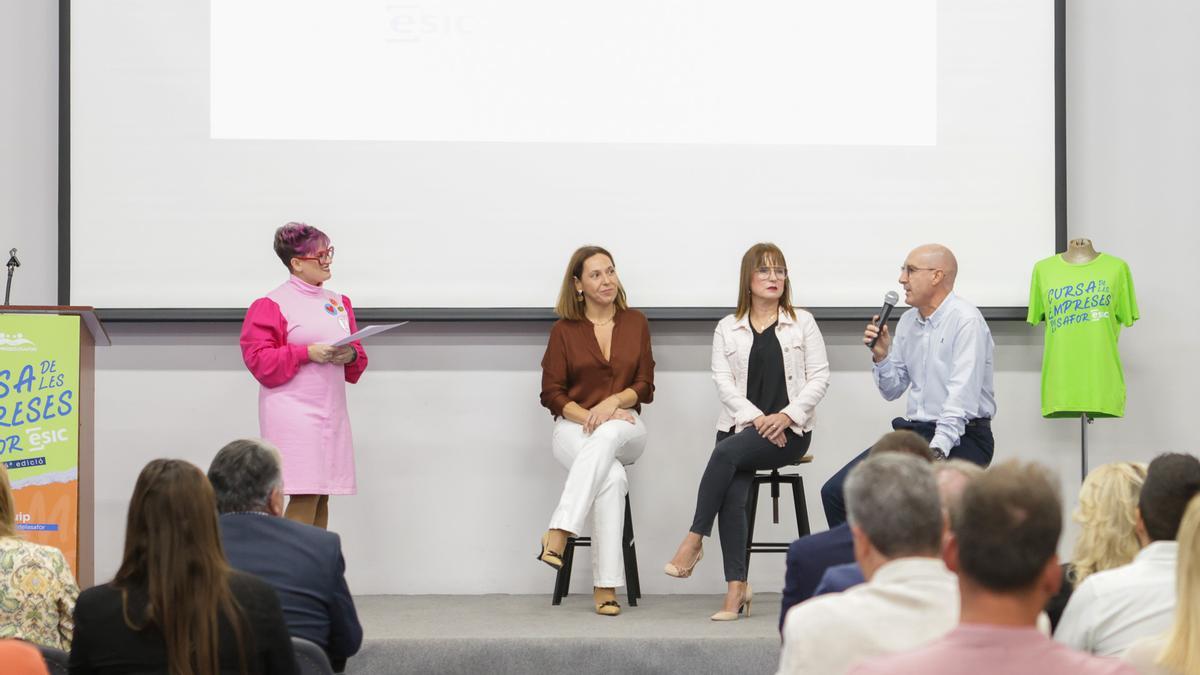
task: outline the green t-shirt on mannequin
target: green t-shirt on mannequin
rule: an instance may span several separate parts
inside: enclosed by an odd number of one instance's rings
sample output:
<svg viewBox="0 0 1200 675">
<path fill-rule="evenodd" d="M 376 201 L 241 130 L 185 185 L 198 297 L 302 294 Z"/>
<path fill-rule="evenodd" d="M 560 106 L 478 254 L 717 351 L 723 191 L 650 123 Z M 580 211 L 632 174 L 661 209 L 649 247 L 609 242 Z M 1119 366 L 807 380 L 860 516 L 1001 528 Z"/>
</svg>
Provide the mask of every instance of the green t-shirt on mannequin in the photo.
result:
<svg viewBox="0 0 1200 675">
<path fill-rule="evenodd" d="M 1094 258 L 1087 262 L 1071 263 L 1058 255 L 1039 261 L 1034 267 L 1027 320 L 1033 326 L 1045 319 L 1046 328 L 1042 378 L 1042 416 L 1052 418 L 1077 417 L 1085 413 L 1093 417 L 1120 417 L 1124 415 L 1126 393 L 1117 340 L 1122 326 L 1131 326 L 1139 317 L 1133 283 L 1128 264 L 1115 256 L 1093 253 Z"/>
</svg>

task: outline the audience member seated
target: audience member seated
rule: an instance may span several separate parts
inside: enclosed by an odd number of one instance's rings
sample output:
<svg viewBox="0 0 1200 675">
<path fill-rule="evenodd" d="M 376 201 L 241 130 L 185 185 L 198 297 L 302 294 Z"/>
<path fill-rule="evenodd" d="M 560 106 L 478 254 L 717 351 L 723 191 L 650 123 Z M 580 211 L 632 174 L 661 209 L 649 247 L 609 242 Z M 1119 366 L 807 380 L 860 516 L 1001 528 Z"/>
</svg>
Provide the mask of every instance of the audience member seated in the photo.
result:
<svg viewBox="0 0 1200 675">
<path fill-rule="evenodd" d="M 1082 527 L 1074 548 L 1071 562 L 1063 566 L 1064 580 L 1062 590 L 1048 603 L 1046 610 L 1054 627 L 1056 627 L 1073 589 L 1091 574 L 1131 563 L 1141 547 L 1136 531 L 1138 498 L 1146 475 L 1146 464 L 1132 462 L 1117 462 L 1099 466 L 1088 474 L 1080 490 L 1079 502 L 1072 518 Z"/>
<path fill-rule="evenodd" d="M 1067 604 L 1055 633 L 1055 639 L 1068 646 L 1102 656 L 1118 656 L 1140 638 L 1160 634 L 1170 627 L 1176 603 L 1175 574 L 1177 551 L 1176 535 L 1188 502 L 1200 489 L 1200 460 L 1190 455 L 1169 453 L 1159 456 L 1151 462 L 1139 497 L 1137 533 L 1144 547 L 1130 564 L 1089 575 L 1076 589 Z"/>
<path fill-rule="evenodd" d="M 208 476 L 216 497 L 222 542 L 228 562 L 235 569 L 258 576 L 277 591 L 290 634 L 310 641 L 325 649 L 335 670 L 342 670 L 347 659 L 361 647 L 362 631 L 344 574 L 345 564 L 338 535 L 320 528 L 284 518 L 281 462 L 279 451 L 262 440 L 238 440 L 230 443 L 218 452 L 209 469 Z"/>
<path fill-rule="evenodd" d="M 1164 634 L 1139 640 L 1132 645 L 1123 656 L 1144 675 L 1187 675 L 1200 673 L 1200 496 L 1195 496 L 1190 501 L 1178 533 L 1177 604 L 1172 628 Z"/>
<path fill-rule="evenodd" d="M 872 456 L 852 469 L 845 482 L 844 492 L 856 559 L 869 581 L 845 592 L 814 598 L 790 609 L 785 620 L 779 674 L 829 675 L 844 673 L 849 665 L 859 658 L 908 650 L 940 637 L 954 627 L 958 617 L 957 580 L 939 557 L 945 525 L 935 476 L 928 463 L 908 455 L 888 453 Z"/>
<path fill-rule="evenodd" d="M 853 665 L 848 672 L 860 675 L 946 675 L 966 673 L 973 675 L 1135 675 L 1136 671 L 1124 662 L 1078 653 L 1044 636 L 1035 626 L 1047 600 L 1057 592 L 1062 579 L 1056 549 L 1062 525 L 1062 509 L 1058 492 L 1058 479 L 1038 465 L 1009 462 L 992 468 L 967 486 L 957 507 L 952 513 L 952 536 L 945 545 L 944 558 L 948 567 L 958 574 L 961 607 L 959 625 L 941 639 L 908 653 L 871 658 Z"/>
<path fill-rule="evenodd" d="M 812 597 L 813 593 L 826 569 L 832 566 L 855 562 L 852 536 L 848 524 L 843 523 L 829 530 L 799 538 L 789 546 L 780 617 L 780 629 L 782 629 L 784 618 L 791 607 Z M 921 435 L 909 430 L 900 430 L 886 434 L 871 448 L 869 456 L 873 456 L 881 452 L 895 451 L 906 452 L 932 462 L 933 456 L 928 443 Z"/>
<path fill-rule="evenodd" d="M 48 670 L 40 651 L 34 646 L 26 642 L 15 639 L 0 639 L 0 663 L 3 667 L 0 671 L 6 675 L 48 675 Z"/>
<path fill-rule="evenodd" d="M 957 502 L 967 483 L 972 479 L 982 474 L 984 469 L 978 465 L 961 459 L 952 459 L 934 464 L 934 471 L 937 481 L 944 519 L 947 525 L 945 536 L 949 537 L 949 512 Z M 862 571 L 857 562 L 831 566 L 826 570 L 813 594 L 815 596 L 844 591 L 865 581 Z"/>
<path fill-rule="evenodd" d="M 17 638 L 34 643 L 65 650 L 69 649 L 72 637 L 72 614 L 79 591 L 68 563 L 59 549 L 26 541 L 20 537 L 15 525 L 16 511 L 11 485 L 4 465 L 0 462 L 0 562 L 0 632 L 0 638 Z"/>
<path fill-rule="evenodd" d="M 113 581 L 81 592 L 75 610 L 75 633 L 70 654 L 71 674 L 171 673 L 175 675 L 262 674 L 291 675 L 297 671 L 290 640 L 276 594 L 263 580 L 231 570 L 223 556 L 218 528 L 216 506 L 211 486 L 199 469 L 183 460 L 152 460 L 139 474 L 129 506 L 123 559 Z"/>
</svg>

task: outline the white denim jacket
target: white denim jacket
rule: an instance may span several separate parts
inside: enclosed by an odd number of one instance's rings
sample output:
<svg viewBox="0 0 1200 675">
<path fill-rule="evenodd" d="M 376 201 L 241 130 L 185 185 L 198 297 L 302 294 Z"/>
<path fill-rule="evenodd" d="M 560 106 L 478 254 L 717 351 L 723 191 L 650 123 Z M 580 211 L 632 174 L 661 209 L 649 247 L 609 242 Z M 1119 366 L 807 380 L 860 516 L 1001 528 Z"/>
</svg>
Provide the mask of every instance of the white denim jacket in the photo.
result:
<svg viewBox="0 0 1200 675">
<path fill-rule="evenodd" d="M 806 311 L 797 308 L 795 320 L 782 310 L 774 328 L 782 351 L 789 403 L 783 410 L 793 421 L 790 429 L 797 434 L 813 430 L 813 410 L 825 395 L 829 380 L 829 366 L 823 338 L 812 315 Z M 754 419 L 764 414 L 746 396 L 750 352 L 753 344 L 753 334 L 748 314 L 739 320 L 732 314 L 723 318 L 716 326 L 713 343 L 711 366 L 722 408 L 717 424 L 717 430 L 727 430 L 732 427 L 738 432 L 751 425 Z"/>
</svg>

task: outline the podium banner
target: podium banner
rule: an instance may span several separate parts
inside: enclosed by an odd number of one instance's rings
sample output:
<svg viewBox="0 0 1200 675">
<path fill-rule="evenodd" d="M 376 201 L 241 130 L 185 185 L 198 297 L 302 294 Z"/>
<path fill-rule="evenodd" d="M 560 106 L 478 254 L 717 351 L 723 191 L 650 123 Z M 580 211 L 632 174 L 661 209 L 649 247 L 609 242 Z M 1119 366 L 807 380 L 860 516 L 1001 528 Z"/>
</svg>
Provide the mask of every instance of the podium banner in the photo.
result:
<svg viewBox="0 0 1200 675">
<path fill-rule="evenodd" d="M 2 314 L 0 318 L 0 460 L 5 465 L 14 490 L 17 528 L 25 539 L 60 548 L 78 578 L 79 422 L 80 316 Z"/>
</svg>

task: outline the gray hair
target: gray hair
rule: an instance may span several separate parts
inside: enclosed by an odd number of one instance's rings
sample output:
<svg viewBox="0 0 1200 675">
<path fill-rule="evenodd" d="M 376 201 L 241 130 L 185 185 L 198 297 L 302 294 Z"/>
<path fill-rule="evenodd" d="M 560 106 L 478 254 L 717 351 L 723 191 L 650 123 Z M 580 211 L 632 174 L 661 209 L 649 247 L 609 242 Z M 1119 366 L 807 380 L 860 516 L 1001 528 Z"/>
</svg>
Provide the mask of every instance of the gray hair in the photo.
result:
<svg viewBox="0 0 1200 675">
<path fill-rule="evenodd" d="M 937 483 L 930 465 L 915 456 L 892 452 L 869 457 L 854 468 L 845 480 L 845 497 L 849 522 L 863 531 L 873 546 L 886 558 L 937 555 L 940 550 L 943 527 L 943 517 Z"/>
<path fill-rule="evenodd" d="M 260 439 L 240 439 L 227 444 L 215 456 L 208 471 L 208 478 L 213 488 L 219 513 L 249 511 L 265 511 L 272 492 L 282 486 L 281 459 L 279 452 L 274 446 Z"/>
</svg>

